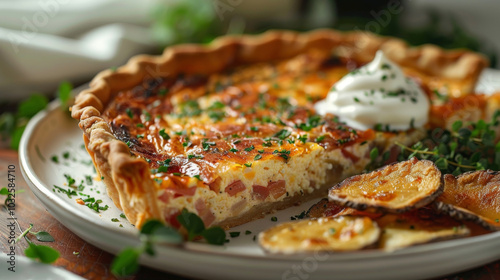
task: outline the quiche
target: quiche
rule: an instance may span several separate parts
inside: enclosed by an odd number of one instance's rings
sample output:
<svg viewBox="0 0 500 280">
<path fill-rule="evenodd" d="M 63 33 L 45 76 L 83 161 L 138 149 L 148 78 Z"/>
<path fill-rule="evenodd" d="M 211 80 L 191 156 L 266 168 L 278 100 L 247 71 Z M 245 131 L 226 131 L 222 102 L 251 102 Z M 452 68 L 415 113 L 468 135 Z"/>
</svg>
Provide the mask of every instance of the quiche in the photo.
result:
<svg viewBox="0 0 500 280">
<path fill-rule="evenodd" d="M 425 136 L 425 128 L 413 128 L 403 131 L 356 129 L 347 125 L 332 114 L 318 114 L 314 106 L 317 101 L 325 99 L 331 86 L 351 71 L 371 61 L 378 50 L 383 50 L 388 57 L 400 66 L 404 73 L 423 88 L 429 100 L 437 100 L 435 92 L 454 100 L 471 96 L 480 72 L 488 64 L 482 56 L 465 50 L 446 51 L 431 45 L 410 47 L 398 39 L 359 32 L 342 33 L 332 30 L 319 30 L 306 33 L 287 31 L 270 31 L 260 35 L 228 36 L 217 39 L 208 45 L 181 45 L 167 48 L 161 56 L 138 55 L 118 69 L 103 71 L 92 80 L 90 87 L 78 94 L 71 116 L 79 121 L 86 147 L 116 206 L 123 210 L 129 221 L 139 227 L 148 219 L 160 219 L 173 226 L 179 226 L 175 219 L 182 209 L 197 213 L 207 225 L 217 225 L 227 228 L 250 221 L 270 212 L 325 195 L 328 188 L 348 177 L 363 172 L 371 160 L 370 153 L 375 147 L 380 151 L 390 151 L 396 141 L 409 145 Z M 429 125 L 443 125 L 440 118 L 431 116 Z M 436 107 L 430 113 L 437 116 L 443 112 Z M 484 107 L 479 108 L 481 116 L 486 115 Z M 444 108 L 448 105 L 435 103 Z"/>
</svg>

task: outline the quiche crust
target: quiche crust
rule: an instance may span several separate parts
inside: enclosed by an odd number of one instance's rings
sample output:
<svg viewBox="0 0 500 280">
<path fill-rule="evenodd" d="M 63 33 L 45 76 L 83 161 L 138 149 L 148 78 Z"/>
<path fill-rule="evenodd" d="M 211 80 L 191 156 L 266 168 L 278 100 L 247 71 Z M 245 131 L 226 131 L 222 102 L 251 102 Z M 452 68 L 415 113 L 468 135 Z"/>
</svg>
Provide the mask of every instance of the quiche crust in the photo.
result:
<svg viewBox="0 0 500 280">
<path fill-rule="evenodd" d="M 464 96 L 471 93 L 482 69 L 487 66 L 487 61 L 480 55 L 463 50 L 447 51 L 431 45 L 412 48 L 399 39 L 378 36 L 362 32 L 341 33 L 333 30 L 320 30 L 306 33 L 299 33 L 288 31 L 270 31 L 258 36 L 224 36 L 205 46 L 188 44 L 170 47 L 160 56 L 141 55 L 134 57 L 125 65 L 114 71 L 106 70 L 98 74 L 90 83 L 90 88 L 83 91 L 77 96 L 75 104 L 71 109 L 72 117 L 79 120 L 87 150 L 91 156 L 97 170 L 104 179 L 108 193 L 117 207 L 123 210 L 129 221 L 139 227 L 148 219 L 153 218 L 169 221 L 169 211 L 170 203 L 157 200 L 160 187 L 151 177 L 149 164 L 143 159 L 131 156 L 131 150 L 124 142 L 117 139 L 103 116 L 104 109 L 110 104 L 117 93 L 134 87 L 149 79 L 174 77 L 180 73 L 209 75 L 220 72 L 236 65 L 251 64 L 287 59 L 303 53 L 312 52 L 319 56 L 329 57 L 334 53 L 340 57 L 362 63 L 370 61 L 378 49 L 383 49 L 388 57 L 403 67 L 405 72 L 410 73 L 428 87 L 439 88 L 448 85 L 448 95 L 453 96 Z M 322 155 L 323 164 L 331 164 L 328 168 L 331 172 L 320 176 L 319 185 L 302 194 L 297 194 L 272 202 L 268 201 L 256 204 L 247 211 L 240 213 L 231 206 L 231 211 L 225 217 L 211 222 L 224 226 L 234 226 L 262 216 L 262 214 L 278 208 L 284 208 L 313 196 L 326 193 L 326 188 L 348 176 L 361 172 L 368 161 L 367 152 L 371 147 L 382 144 L 385 149 L 394 137 L 413 142 L 423 131 L 416 130 L 404 137 L 378 133 L 368 145 L 354 144 L 351 149 L 360 149 L 357 153 L 364 156 L 356 165 L 350 165 L 328 160 L 328 155 Z M 217 200 L 221 197 L 202 188 L 197 188 L 194 199 L 187 200 L 185 204 L 202 216 L 210 215 L 204 206 L 196 207 L 196 198 L 201 197 Z M 288 180 L 282 173 L 275 181 Z M 305 190 L 309 187 L 303 184 L 299 186 Z M 290 161 L 292 165 L 297 160 L 293 157 Z M 221 182 L 225 186 L 231 182 Z M 346 158 L 338 155 L 333 158 Z"/>
</svg>

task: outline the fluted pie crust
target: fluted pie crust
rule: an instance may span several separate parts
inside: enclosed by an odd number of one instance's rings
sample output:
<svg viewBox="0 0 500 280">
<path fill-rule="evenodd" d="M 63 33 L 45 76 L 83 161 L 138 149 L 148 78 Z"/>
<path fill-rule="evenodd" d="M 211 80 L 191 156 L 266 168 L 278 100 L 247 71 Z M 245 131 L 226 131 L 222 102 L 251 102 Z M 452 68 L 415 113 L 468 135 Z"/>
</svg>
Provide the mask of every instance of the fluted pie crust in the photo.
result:
<svg viewBox="0 0 500 280">
<path fill-rule="evenodd" d="M 71 110 L 73 118 L 79 120 L 79 125 L 83 132 L 84 142 L 97 170 L 104 179 L 108 193 L 117 207 L 123 210 L 129 221 L 139 227 L 148 219 L 154 218 L 173 222 L 168 212 L 168 200 L 160 202 L 158 198 L 162 186 L 151 177 L 151 165 L 143 158 L 132 155 L 131 150 L 127 144 L 117 139 L 103 113 L 119 93 L 129 90 L 151 79 L 160 78 L 164 79 L 173 78 L 180 74 L 210 76 L 240 65 L 262 64 L 289 59 L 302 54 L 310 53 L 326 59 L 333 54 L 347 62 L 354 61 L 360 66 L 372 60 L 377 50 L 382 49 L 389 58 L 401 66 L 406 73 L 416 79 L 430 92 L 435 89 L 445 92 L 452 97 L 461 97 L 471 94 L 481 71 L 487 66 L 487 61 L 481 55 L 465 50 L 447 51 L 432 45 L 410 47 L 403 41 L 395 38 L 378 36 L 363 32 L 342 33 L 332 30 L 320 30 L 306 33 L 300 33 L 289 31 L 270 31 L 261 35 L 227 36 L 216 39 L 209 45 L 186 44 L 167 48 L 161 56 L 138 55 L 134 57 L 125 65 L 115 70 L 107 70 L 100 73 L 91 81 L 90 87 L 79 94 Z M 233 226 L 247 222 L 273 210 L 284 208 L 311 198 L 326 194 L 326 189 L 347 176 L 361 172 L 368 161 L 366 150 L 375 145 L 387 147 L 389 140 L 414 141 L 422 136 L 422 132 L 417 130 L 401 135 L 371 132 L 370 145 L 363 149 L 359 142 L 355 148 L 364 158 L 347 172 L 344 166 L 337 161 L 328 162 L 328 173 L 322 180 L 320 186 L 313 186 L 314 191 L 298 194 L 287 194 L 275 199 L 269 199 L 256 202 L 247 210 L 233 214 L 225 213 L 223 218 L 212 217 L 203 221 L 208 224 L 216 224 L 227 227 Z M 184 202 L 192 205 L 188 210 L 195 211 L 201 216 L 213 215 L 215 206 L 206 201 L 205 207 L 194 207 L 195 201 Z M 318 149 L 318 145 L 310 144 L 311 150 Z M 221 191 L 217 195 L 223 196 L 225 192 Z M 288 180 L 280 177 L 279 182 Z"/>
</svg>

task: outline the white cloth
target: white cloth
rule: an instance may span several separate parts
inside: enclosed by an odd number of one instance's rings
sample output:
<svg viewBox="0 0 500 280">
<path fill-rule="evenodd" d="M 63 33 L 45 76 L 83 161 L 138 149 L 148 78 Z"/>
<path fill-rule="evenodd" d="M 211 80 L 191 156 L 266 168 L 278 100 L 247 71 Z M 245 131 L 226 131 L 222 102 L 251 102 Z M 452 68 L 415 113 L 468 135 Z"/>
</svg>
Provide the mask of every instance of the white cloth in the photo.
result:
<svg viewBox="0 0 500 280">
<path fill-rule="evenodd" d="M 155 45 L 149 27 L 154 9 L 157 5 L 172 1 L 162 0 L 8 0 L 0 0 L 0 100 L 7 99 L 16 100 L 27 97 L 30 93 L 53 91 L 61 81 L 86 82 L 101 70 L 115 66 L 120 66 L 135 54 L 154 50 Z"/>
</svg>

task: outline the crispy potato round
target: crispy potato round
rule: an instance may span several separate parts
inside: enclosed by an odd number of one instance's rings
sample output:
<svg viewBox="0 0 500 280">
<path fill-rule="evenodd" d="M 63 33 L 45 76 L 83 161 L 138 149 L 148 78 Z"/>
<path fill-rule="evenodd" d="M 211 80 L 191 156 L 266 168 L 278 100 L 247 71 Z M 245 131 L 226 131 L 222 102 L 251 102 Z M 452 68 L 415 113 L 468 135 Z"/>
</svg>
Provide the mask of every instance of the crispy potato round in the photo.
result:
<svg viewBox="0 0 500 280">
<path fill-rule="evenodd" d="M 339 204 L 361 210 L 381 210 L 385 212 L 396 213 L 400 213 L 427 205 L 443 192 L 443 187 L 441 173 L 432 161 L 424 160 L 420 160 L 413 158 L 409 160 L 389 165 L 369 173 L 351 177 L 333 187 L 329 191 L 329 199 Z"/>
<path fill-rule="evenodd" d="M 274 253 L 291 254 L 312 252 L 319 251 L 349 251 L 362 249 L 375 243 L 379 238 L 381 231 L 375 222 L 368 217 L 354 216 L 341 216 L 334 218 L 323 218 L 284 223 L 267 230 L 259 234 L 259 243 L 267 252 Z"/>
<path fill-rule="evenodd" d="M 475 222 L 490 230 L 500 230 L 500 173 L 489 170 L 483 170 L 464 173 L 457 177 L 448 174 L 444 176 L 444 192 L 436 200 L 435 205 L 438 210 L 443 211 L 456 218 L 461 219 L 470 220 Z"/>
</svg>

